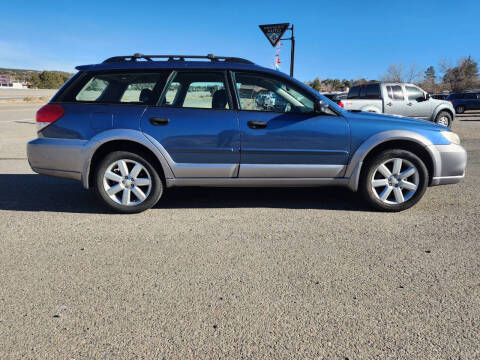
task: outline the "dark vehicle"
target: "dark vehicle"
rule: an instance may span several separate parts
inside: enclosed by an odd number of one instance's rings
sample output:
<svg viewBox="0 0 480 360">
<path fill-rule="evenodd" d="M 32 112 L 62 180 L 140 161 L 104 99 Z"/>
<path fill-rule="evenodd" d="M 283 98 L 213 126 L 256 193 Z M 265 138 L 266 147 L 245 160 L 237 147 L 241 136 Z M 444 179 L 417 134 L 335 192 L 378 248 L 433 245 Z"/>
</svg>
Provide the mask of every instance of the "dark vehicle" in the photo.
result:
<svg viewBox="0 0 480 360">
<path fill-rule="evenodd" d="M 50 102 L 37 111 L 38 138 L 29 142 L 27 148 L 29 164 L 35 172 L 78 180 L 87 188 L 94 188 L 101 202 L 116 211 L 126 213 L 140 212 L 154 206 L 168 188 L 180 186 L 224 186 L 277 187 L 339 185 L 361 193 L 368 204 L 377 209 L 387 211 L 405 210 L 418 202 L 429 186 L 458 183 L 463 179 L 467 158 L 458 136 L 443 126 L 414 119 L 362 112 L 354 113 L 346 111 L 303 83 L 277 71 L 260 67 L 245 59 L 213 56 L 159 55 L 136 55 L 112 57 L 99 64 L 78 66 L 78 73 L 63 86 Z"/>
<path fill-rule="evenodd" d="M 446 100 L 451 102 L 457 114 L 461 114 L 468 110 L 476 110 L 480 109 L 480 90 L 473 90 L 471 91 L 467 91 L 463 92 L 453 93 L 448 96 Z"/>
<path fill-rule="evenodd" d="M 448 94 L 431 94 L 430 97 L 434 99 L 441 100 L 446 100 L 446 98 L 450 95 Z"/>
<path fill-rule="evenodd" d="M 329 99 L 334 102 L 338 105 L 343 108 L 344 106 L 342 100 L 345 100 L 347 98 L 347 94 L 346 92 L 344 93 L 322 93 L 322 95 L 323 95 Z"/>
</svg>

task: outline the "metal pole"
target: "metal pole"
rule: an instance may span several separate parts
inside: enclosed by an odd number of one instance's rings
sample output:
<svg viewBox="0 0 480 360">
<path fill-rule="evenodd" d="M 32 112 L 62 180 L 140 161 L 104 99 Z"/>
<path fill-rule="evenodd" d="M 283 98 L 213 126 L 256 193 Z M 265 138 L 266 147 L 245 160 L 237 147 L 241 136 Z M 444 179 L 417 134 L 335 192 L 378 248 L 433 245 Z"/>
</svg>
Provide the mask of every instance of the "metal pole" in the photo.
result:
<svg viewBox="0 0 480 360">
<path fill-rule="evenodd" d="M 294 25 L 292 23 L 291 29 L 292 33 L 291 40 L 291 52 L 290 71 L 290 76 L 293 77 L 294 71 L 294 65 L 295 47 L 294 29 Z"/>
</svg>

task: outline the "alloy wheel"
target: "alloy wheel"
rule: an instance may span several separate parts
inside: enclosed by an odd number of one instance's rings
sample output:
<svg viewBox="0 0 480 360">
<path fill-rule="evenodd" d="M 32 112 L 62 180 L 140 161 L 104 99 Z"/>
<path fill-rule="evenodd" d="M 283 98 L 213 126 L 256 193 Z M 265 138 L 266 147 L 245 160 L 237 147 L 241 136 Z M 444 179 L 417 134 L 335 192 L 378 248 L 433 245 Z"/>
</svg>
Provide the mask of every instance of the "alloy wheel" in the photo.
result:
<svg viewBox="0 0 480 360">
<path fill-rule="evenodd" d="M 103 176 L 103 186 L 105 191 L 112 200 L 121 205 L 128 206 L 134 206 L 139 204 L 146 200 L 148 197 L 152 188 L 152 179 L 146 167 L 137 161 L 128 159 L 122 159 L 114 162 L 108 166 Z"/>
<path fill-rule="evenodd" d="M 409 160 L 398 158 L 392 158 L 380 164 L 375 170 L 371 179 L 371 187 L 374 195 L 382 202 L 388 204 L 400 204 L 410 200 L 416 192 L 419 185 L 420 178 L 418 170 Z"/>
<path fill-rule="evenodd" d="M 450 126 L 449 125 L 449 120 L 448 116 L 444 115 L 443 115 L 437 120 L 437 124 L 442 125 L 446 127 Z"/>
</svg>

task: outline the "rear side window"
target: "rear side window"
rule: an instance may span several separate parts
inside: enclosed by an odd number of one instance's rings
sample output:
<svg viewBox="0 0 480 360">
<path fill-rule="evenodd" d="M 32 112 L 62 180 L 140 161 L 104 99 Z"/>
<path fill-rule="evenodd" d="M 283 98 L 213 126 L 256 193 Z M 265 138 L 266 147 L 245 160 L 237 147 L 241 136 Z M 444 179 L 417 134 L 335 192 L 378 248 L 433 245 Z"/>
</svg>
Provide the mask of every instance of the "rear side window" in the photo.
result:
<svg viewBox="0 0 480 360">
<path fill-rule="evenodd" d="M 395 100 L 404 100 L 404 96 L 403 92 L 402 87 L 398 85 L 393 85 L 395 86 L 386 86 L 387 92 L 388 95 L 390 99 Z"/>
<path fill-rule="evenodd" d="M 135 72 L 129 73 L 101 73 L 93 74 L 82 82 L 76 91 L 64 100 L 76 102 L 87 102 L 117 104 L 125 103 L 138 104 L 154 104 L 165 84 L 169 72 L 142 73 Z"/>
<path fill-rule="evenodd" d="M 183 71 L 175 74 L 161 102 L 162 106 L 169 107 L 193 108 L 206 109 L 230 109 L 229 98 L 225 83 L 225 75 L 223 72 L 191 71 Z"/>
<path fill-rule="evenodd" d="M 465 97 L 465 99 L 477 99 L 477 98 L 476 94 L 472 93 L 468 93 L 464 95 Z"/>
</svg>

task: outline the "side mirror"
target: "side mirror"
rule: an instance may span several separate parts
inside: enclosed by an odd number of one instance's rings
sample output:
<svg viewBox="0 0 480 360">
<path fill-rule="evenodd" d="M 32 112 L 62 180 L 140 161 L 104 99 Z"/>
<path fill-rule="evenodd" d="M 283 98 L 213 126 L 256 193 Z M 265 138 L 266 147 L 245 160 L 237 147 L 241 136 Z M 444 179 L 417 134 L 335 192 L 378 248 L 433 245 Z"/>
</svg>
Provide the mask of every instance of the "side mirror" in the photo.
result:
<svg viewBox="0 0 480 360">
<path fill-rule="evenodd" d="M 322 100 L 318 100 L 316 104 L 316 112 L 325 113 L 327 113 L 329 108 L 328 104 Z"/>
<path fill-rule="evenodd" d="M 425 100 L 429 100 L 430 99 L 430 95 L 431 94 L 427 93 L 425 95 Z"/>
</svg>

